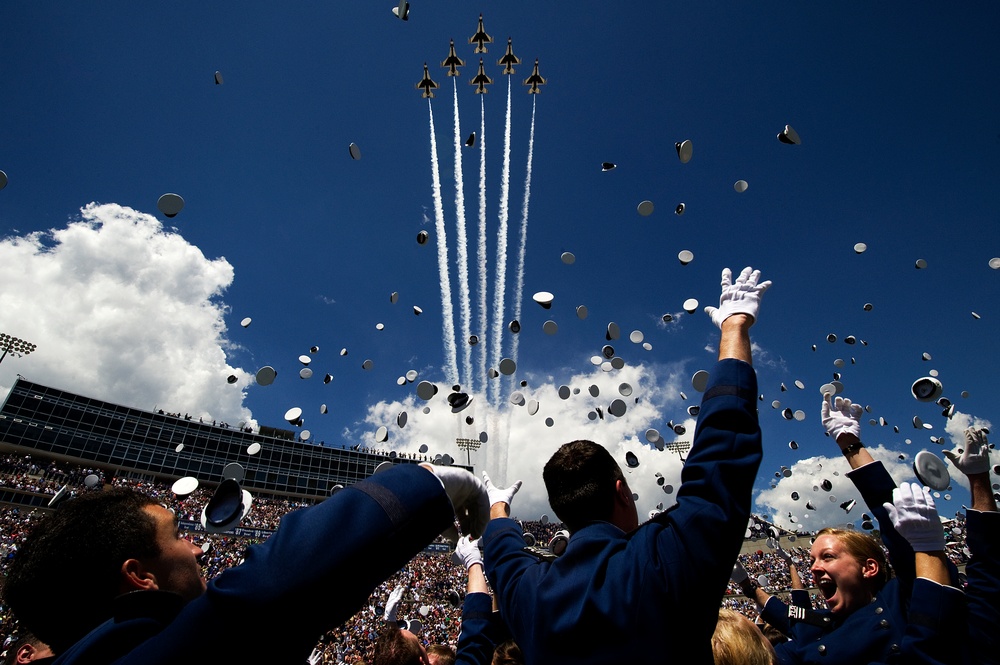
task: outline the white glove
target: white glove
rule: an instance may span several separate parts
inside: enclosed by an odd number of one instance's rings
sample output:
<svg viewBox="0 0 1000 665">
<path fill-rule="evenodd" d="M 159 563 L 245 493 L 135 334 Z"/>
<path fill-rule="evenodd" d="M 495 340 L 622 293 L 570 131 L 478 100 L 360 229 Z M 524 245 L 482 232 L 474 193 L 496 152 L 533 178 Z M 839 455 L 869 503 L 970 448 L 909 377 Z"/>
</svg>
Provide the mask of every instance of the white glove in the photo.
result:
<svg viewBox="0 0 1000 665">
<path fill-rule="evenodd" d="M 464 536 L 458 540 L 455 550 L 452 555 L 452 559 L 455 564 L 462 565 L 467 570 L 473 565 L 483 563 L 482 558 L 482 554 L 479 548 L 479 539 L 471 540 L 468 536 Z"/>
<path fill-rule="evenodd" d="M 722 271 L 721 282 L 722 291 L 720 297 L 720 307 L 707 306 L 705 310 L 717 327 L 721 328 L 724 321 L 729 317 L 735 314 L 747 314 L 752 320 L 756 322 L 761 296 L 771 285 L 770 281 L 758 283 L 760 276 L 760 271 L 746 266 L 740 274 L 735 283 L 732 283 L 732 274 L 730 269 L 726 268 Z"/>
<path fill-rule="evenodd" d="M 741 585 L 749 579 L 748 573 L 742 564 L 737 560 L 734 566 L 731 578 L 736 584 Z"/>
<path fill-rule="evenodd" d="M 966 476 L 988 472 L 990 467 L 989 460 L 989 445 L 986 437 L 986 433 L 982 430 L 971 427 L 965 430 L 965 448 L 954 451 L 943 451 L 944 455 Z"/>
<path fill-rule="evenodd" d="M 785 561 L 786 565 L 792 565 L 796 563 L 794 557 L 789 553 L 779 546 L 775 547 L 775 553 Z"/>
<path fill-rule="evenodd" d="M 488 493 L 490 505 L 500 502 L 510 505 L 514 496 L 523 484 L 520 479 L 507 488 L 499 488 L 493 485 L 488 475 L 484 470 L 483 475 L 484 483 Z"/>
<path fill-rule="evenodd" d="M 436 466 L 424 463 L 420 465 L 434 474 L 442 484 L 453 506 L 454 512 L 464 534 L 477 538 L 481 536 L 490 519 L 490 503 L 486 488 L 476 476 L 462 468 L 446 466 Z M 453 529 L 448 529 L 443 535 L 454 542 L 458 539 Z"/>
<path fill-rule="evenodd" d="M 896 530 L 908 541 L 915 552 L 936 552 L 945 550 L 944 531 L 929 489 L 914 483 L 904 483 L 893 490 L 893 503 L 883 503 Z"/>
<path fill-rule="evenodd" d="M 317 665 L 322 662 L 322 652 L 315 647 L 307 658 L 308 665 Z"/>
<path fill-rule="evenodd" d="M 396 621 L 396 617 L 399 604 L 405 592 L 405 588 L 401 585 L 396 587 L 390 595 L 387 601 L 383 617 L 386 622 L 393 623 Z"/>
<path fill-rule="evenodd" d="M 850 400 L 837 396 L 831 408 L 830 395 L 824 395 L 821 411 L 822 423 L 826 431 L 835 441 L 843 434 L 853 434 L 859 441 L 861 437 L 861 425 L 860 421 L 864 408 L 858 404 L 852 404 Z"/>
</svg>

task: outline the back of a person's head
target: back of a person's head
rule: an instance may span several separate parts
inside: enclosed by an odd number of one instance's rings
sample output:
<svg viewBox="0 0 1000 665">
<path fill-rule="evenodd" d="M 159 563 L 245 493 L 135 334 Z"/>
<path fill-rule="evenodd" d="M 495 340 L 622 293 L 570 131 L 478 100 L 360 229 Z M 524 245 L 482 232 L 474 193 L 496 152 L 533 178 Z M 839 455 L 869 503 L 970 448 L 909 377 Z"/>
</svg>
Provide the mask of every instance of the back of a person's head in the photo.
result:
<svg viewBox="0 0 1000 665">
<path fill-rule="evenodd" d="M 450 646 L 443 644 L 432 644 L 426 649 L 430 665 L 454 665 L 457 657 L 456 651 Z"/>
<path fill-rule="evenodd" d="M 496 646 L 491 665 L 524 665 L 525 662 L 520 647 L 512 640 L 507 640 Z"/>
<path fill-rule="evenodd" d="M 610 521 L 614 507 L 616 481 L 623 478 L 620 468 L 605 448 L 591 441 L 577 440 L 561 446 L 544 466 L 543 477 L 550 505 L 558 518 L 573 532 L 590 522 L 597 520 Z"/>
<path fill-rule="evenodd" d="M 52 657 L 52 651 L 47 645 L 32 634 L 28 633 L 16 641 L 8 648 L 6 656 L 3 661 L 4 665 L 17 665 L 18 663 L 31 662 L 44 658 Z"/>
<path fill-rule="evenodd" d="M 877 575 L 870 580 L 873 593 L 877 593 L 893 576 L 880 541 L 873 536 L 853 530 L 830 527 L 826 527 L 817 532 L 816 538 L 825 535 L 829 535 L 837 538 L 848 552 L 859 564 L 863 564 L 867 559 L 873 559 L 878 563 L 879 571 Z"/>
<path fill-rule="evenodd" d="M 372 659 L 372 665 L 420 665 L 422 654 L 416 641 L 407 639 L 399 627 L 395 625 L 389 625 L 379 636 L 375 644 Z"/>
<path fill-rule="evenodd" d="M 723 608 L 719 612 L 718 622 L 712 638 L 712 646 L 715 665 L 772 665 L 777 662 L 774 649 L 761 632 L 749 619 L 735 611 Z"/>
<path fill-rule="evenodd" d="M 155 522 L 143 507 L 157 503 L 145 495 L 123 488 L 93 492 L 62 502 L 54 512 L 44 518 L 34 527 L 13 558 L 3 588 L 3 599 L 13 611 L 19 622 L 58 653 L 62 653 L 91 630 L 112 616 L 112 601 L 121 591 L 121 565 L 129 558 L 153 557 L 159 553 Z"/>
</svg>

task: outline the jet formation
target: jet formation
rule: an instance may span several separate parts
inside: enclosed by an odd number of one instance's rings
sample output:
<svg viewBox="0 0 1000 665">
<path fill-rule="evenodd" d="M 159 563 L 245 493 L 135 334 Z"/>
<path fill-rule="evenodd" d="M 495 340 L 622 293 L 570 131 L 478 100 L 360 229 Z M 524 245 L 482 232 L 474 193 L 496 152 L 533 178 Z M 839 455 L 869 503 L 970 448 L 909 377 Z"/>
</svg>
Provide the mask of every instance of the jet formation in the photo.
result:
<svg viewBox="0 0 1000 665">
<path fill-rule="evenodd" d="M 465 66 L 465 61 L 456 55 L 454 40 L 450 40 L 449 53 L 445 60 L 441 62 L 442 67 L 448 69 L 447 76 L 451 77 L 460 75 L 459 68 Z M 514 66 L 521 64 L 521 60 L 513 53 L 512 39 L 509 36 L 505 54 L 496 62 L 503 67 L 503 75 L 511 75 L 515 73 Z M 493 42 L 493 38 L 485 32 L 483 25 L 483 18 L 480 14 L 477 32 L 469 39 L 469 44 L 476 44 L 475 53 L 483 53 L 487 52 L 485 44 Z M 489 92 L 486 86 L 493 84 L 493 79 L 486 74 L 484 67 L 484 59 L 480 58 L 479 68 L 475 77 L 470 81 L 470 85 L 476 85 L 475 94 L 484 94 Z M 416 88 L 422 91 L 422 98 L 434 98 L 433 90 L 438 89 L 438 84 L 430 78 L 427 64 L 424 62 L 424 72 L 422 80 L 416 84 Z M 539 73 L 538 69 L 539 65 L 536 58 L 532 74 L 524 81 L 524 85 L 529 86 L 528 94 L 537 94 L 542 91 L 538 88 L 548 82 Z"/>
</svg>

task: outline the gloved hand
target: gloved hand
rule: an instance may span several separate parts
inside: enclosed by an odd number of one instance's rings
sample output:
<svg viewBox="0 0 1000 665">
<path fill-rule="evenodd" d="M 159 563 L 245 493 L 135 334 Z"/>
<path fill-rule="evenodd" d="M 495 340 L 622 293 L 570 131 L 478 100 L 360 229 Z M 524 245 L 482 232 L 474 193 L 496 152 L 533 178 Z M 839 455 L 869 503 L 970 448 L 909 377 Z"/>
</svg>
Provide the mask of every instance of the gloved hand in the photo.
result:
<svg viewBox="0 0 1000 665">
<path fill-rule="evenodd" d="M 322 661 L 322 652 L 315 647 L 307 658 L 308 665 L 319 665 Z"/>
<path fill-rule="evenodd" d="M 989 446 L 986 434 L 983 430 L 971 427 L 965 430 L 965 447 L 956 451 L 943 451 L 943 453 L 961 472 L 967 476 L 989 471 Z"/>
<path fill-rule="evenodd" d="M 488 524 L 490 516 L 489 496 L 484 485 L 476 476 L 462 468 L 446 466 L 437 466 L 425 463 L 420 465 L 434 474 L 442 484 L 453 506 L 454 512 L 464 534 L 474 538 L 480 537 Z M 443 535 L 454 543 L 458 538 L 454 529 L 450 527 Z"/>
<path fill-rule="evenodd" d="M 775 549 L 775 553 L 785 561 L 786 565 L 792 565 L 797 564 L 793 556 L 778 545 Z"/>
<path fill-rule="evenodd" d="M 467 570 L 474 564 L 482 564 L 482 554 L 479 548 L 479 539 L 471 540 L 468 536 L 464 536 L 458 540 L 455 550 L 452 555 L 452 559 L 455 564 L 462 565 Z"/>
<path fill-rule="evenodd" d="M 390 595 L 387 601 L 383 617 L 385 621 L 392 623 L 396 621 L 397 610 L 400 603 L 405 592 L 405 588 L 401 585 L 396 587 Z"/>
<path fill-rule="evenodd" d="M 896 530 L 908 541 L 915 552 L 936 552 L 945 550 L 944 531 L 929 489 L 914 483 L 904 483 L 893 490 L 893 503 L 883 503 Z"/>
<path fill-rule="evenodd" d="M 830 395 L 825 395 L 821 409 L 821 419 L 827 433 L 836 441 L 842 434 L 852 434 L 860 441 L 861 427 L 860 420 L 864 409 L 858 404 L 852 404 L 850 400 L 838 396 L 831 406 Z"/>
<path fill-rule="evenodd" d="M 520 479 L 507 488 L 499 488 L 493 485 L 488 475 L 484 470 L 483 477 L 484 483 L 488 493 L 490 506 L 496 503 L 501 502 L 510 505 L 514 496 L 523 484 Z"/>
<path fill-rule="evenodd" d="M 741 585 L 749 579 L 748 573 L 742 564 L 737 560 L 734 566 L 731 578 L 736 584 Z"/>
<path fill-rule="evenodd" d="M 746 314 L 756 322 L 761 296 L 771 285 L 771 281 L 765 281 L 758 284 L 761 272 L 746 266 L 740 274 L 735 283 L 732 283 L 732 274 L 729 268 L 722 269 L 720 304 L 718 308 L 710 306 L 705 307 L 705 311 L 720 330 L 723 322 L 732 315 L 741 313 Z"/>
</svg>

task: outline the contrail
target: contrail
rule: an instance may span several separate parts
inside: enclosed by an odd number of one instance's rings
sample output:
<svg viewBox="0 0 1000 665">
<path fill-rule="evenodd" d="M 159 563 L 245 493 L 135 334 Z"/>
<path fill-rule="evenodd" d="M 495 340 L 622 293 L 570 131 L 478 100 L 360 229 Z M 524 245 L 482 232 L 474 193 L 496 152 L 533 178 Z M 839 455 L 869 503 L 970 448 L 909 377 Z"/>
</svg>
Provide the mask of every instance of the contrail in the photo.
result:
<svg viewBox="0 0 1000 665">
<path fill-rule="evenodd" d="M 448 267 L 448 255 L 447 240 L 441 191 L 435 129 L 431 104 L 428 98 L 432 170 L 432 192 L 434 201 L 435 225 L 437 236 L 437 248 L 439 272 L 441 287 L 444 342 L 446 361 L 445 371 L 449 382 L 458 383 L 458 377 L 452 297 Z"/>
<path fill-rule="evenodd" d="M 521 314 L 524 279 L 526 247 L 531 180 L 532 174 L 533 148 L 535 127 L 535 98 L 533 94 L 533 104 L 531 126 L 530 130 L 524 194 L 520 232 L 518 260 L 516 279 L 514 313 L 514 318 L 520 319 Z M 512 337 L 511 357 L 516 363 L 518 359 L 519 341 L 519 334 Z"/>
<path fill-rule="evenodd" d="M 491 336 L 491 366 L 495 368 L 499 365 L 502 349 L 501 345 L 504 320 L 504 308 L 507 249 L 509 187 L 511 118 L 511 80 L 508 76 L 508 89 L 506 113 L 503 164 L 501 178 L 501 188 L 497 250 L 497 259 L 495 285 L 493 332 Z M 491 400 L 494 405 L 498 405 L 499 386 L 496 381 L 489 384 Z"/>
<path fill-rule="evenodd" d="M 468 384 L 471 379 L 471 346 L 467 343 L 471 332 L 470 310 L 471 306 L 470 298 L 464 191 L 462 160 L 462 146 L 457 89 L 457 79 L 453 78 L 454 117 L 455 191 L 457 250 L 456 261 L 460 292 L 460 313 L 462 334 L 460 341 L 463 351 L 462 373 L 459 380 L 462 385 Z"/>
<path fill-rule="evenodd" d="M 485 112 L 484 97 L 481 95 L 481 124 L 479 141 L 480 157 L 479 178 L 480 182 L 479 191 L 479 212 L 478 265 L 479 269 L 478 280 L 478 301 L 479 305 L 478 334 L 483 337 L 483 341 L 485 346 L 487 335 L 487 250 L 486 227 L 486 154 L 485 131 Z M 487 355 L 484 348 L 478 353 L 479 361 L 478 380 L 482 386 L 487 379 Z"/>
</svg>

